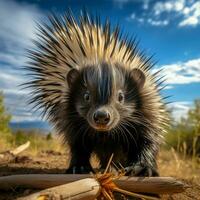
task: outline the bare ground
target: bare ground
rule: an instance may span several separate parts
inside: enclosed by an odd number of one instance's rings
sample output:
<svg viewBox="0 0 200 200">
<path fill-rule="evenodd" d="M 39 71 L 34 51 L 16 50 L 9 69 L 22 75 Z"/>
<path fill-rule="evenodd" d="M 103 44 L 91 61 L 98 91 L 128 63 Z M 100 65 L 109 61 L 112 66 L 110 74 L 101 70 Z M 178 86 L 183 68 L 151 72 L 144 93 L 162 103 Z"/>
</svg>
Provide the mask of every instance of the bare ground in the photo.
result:
<svg viewBox="0 0 200 200">
<path fill-rule="evenodd" d="M 186 159 L 182 160 L 172 151 L 167 152 L 165 151 L 160 154 L 158 161 L 159 169 L 161 176 L 171 176 L 179 178 L 190 186 L 185 192 L 180 194 L 168 195 L 162 196 L 162 200 L 200 200 L 200 168 L 199 164 L 195 164 L 189 160 Z M 44 173 L 49 174 L 60 174 L 64 173 L 67 165 L 67 160 L 68 156 L 67 154 L 53 151 L 43 151 L 34 156 L 30 154 L 26 153 L 16 158 L 15 162 L 0 166 L 0 176 L 16 174 Z M 12 200 L 18 197 L 27 195 L 36 191 L 27 189 L 16 189 L 11 191 L 7 192 L 0 191 L 0 200 Z"/>
</svg>

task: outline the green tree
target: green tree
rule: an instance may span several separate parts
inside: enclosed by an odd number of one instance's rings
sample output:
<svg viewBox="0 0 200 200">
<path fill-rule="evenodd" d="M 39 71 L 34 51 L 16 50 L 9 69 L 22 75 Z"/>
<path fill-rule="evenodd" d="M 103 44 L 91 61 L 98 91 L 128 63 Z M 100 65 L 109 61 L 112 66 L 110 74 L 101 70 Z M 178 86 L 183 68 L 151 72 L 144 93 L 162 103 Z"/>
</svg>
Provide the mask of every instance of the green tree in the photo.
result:
<svg viewBox="0 0 200 200">
<path fill-rule="evenodd" d="M 174 147 L 177 151 L 182 152 L 195 156 L 199 156 L 200 154 L 200 99 L 196 100 L 195 100 L 194 104 L 189 110 L 186 117 L 181 118 L 181 120 L 171 127 L 169 131 L 166 136 L 166 142 L 169 147 Z"/>
<path fill-rule="evenodd" d="M 200 136 L 200 98 L 199 100 L 195 100 L 194 105 L 194 107 L 189 110 L 188 115 L 188 121 L 194 129 L 197 135 Z"/>
<path fill-rule="evenodd" d="M 9 134 L 10 132 L 9 123 L 11 119 L 11 115 L 7 113 L 4 103 L 4 97 L 2 92 L 0 92 L 0 134 Z"/>
<path fill-rule="evenodd" d="M 53 133 L 49 132 L 46 137 L 46 140 L 52 140 L 52 134 Z"/>
</svg>

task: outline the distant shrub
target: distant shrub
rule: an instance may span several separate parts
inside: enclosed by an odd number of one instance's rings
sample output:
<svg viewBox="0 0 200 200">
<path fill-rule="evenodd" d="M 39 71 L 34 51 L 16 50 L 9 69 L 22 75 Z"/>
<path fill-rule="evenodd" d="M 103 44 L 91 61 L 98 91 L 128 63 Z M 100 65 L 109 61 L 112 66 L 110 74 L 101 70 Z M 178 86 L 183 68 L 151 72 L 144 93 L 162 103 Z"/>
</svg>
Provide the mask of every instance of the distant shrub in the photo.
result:
<svg viewBox="0 0 200 200">
<path fill-rule="evenodd" d="M 52 134 L 53 133 L 49 132 L 46 137 L 47 140 L 52 140 Z"/>
<path fill-rule="evenodd" d="M 181 119 L 180 122 L 177 123 L 171 127 L 166 135 L 166 146 L 168 147 L 172 147 L 179 152 L 190 155 L 196 156 L 200 156 L 200 100 L 196 100 L 194 103 L 194 107 L 189 110 L 187 115 L 186 117 Z"/>
<path fill-rule="evenodd" d="M 59 140 L 54 138 L 51 133 L 47 134 L 47 135 L 35 129 L 31 129 L 27 130 L 23 129 L 20 129 L 16 130 L 9 142 L 13 145 L 11 146 L 18 146 L 28 141 L 30 141 L 31 145 L 30 146 L 29 151 L 33 153 L 37 153 L 44 150 L 49 150 L 60 151 L 62 150 L 62 146 L 59 141 Z"/>
<path fill-rule="evenodd" d="M 8 113 L 5 107 L 4 102 L 4 97 L 2 92 L 0 92 L 0 135 L 1 137 L 10 136 L 11 131 L 9 125 L 9 123 L 11 119 L 11 115 L 9 114 Z"/>
<path fill-rule="evenodd" d="M 12 133 L 12 131 L 9 126 L 10 120 L 11 120 L 11 116 L 7 111 L 4 104 L 4 97 L 2 92 L 0 92 L 0 148 L 1 146 L 0 152 L 3 151 L 14 148 L 29 141 L 32 142 L 30 146 L 29 151 L 33 153 L 37 153 L 42 150 L 53 150 L 58 151 L 62 150 L 61 144 L 60 144 L 58 139 L 54 139 L 51 133 L 47 134 L 47 135 L 35 129 L 29 129 L 23 130 L 25 129 L 19 129 Z"/>
</svg>

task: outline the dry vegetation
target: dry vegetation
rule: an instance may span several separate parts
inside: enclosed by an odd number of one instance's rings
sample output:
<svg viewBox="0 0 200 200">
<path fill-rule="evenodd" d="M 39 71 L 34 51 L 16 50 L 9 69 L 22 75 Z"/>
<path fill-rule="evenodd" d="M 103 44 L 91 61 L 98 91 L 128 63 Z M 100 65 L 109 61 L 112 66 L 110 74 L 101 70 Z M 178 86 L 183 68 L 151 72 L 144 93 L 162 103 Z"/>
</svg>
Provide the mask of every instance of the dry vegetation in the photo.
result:
<svg viewBox="0 0 200 200">
<path fill-rule="evenodd" d="M 194 160 L 190 157 L 184 157 L 183 155 L 179 154 L 172 148 L 171 150 L 162 150 L 159 156 L 158 162 L 160 174 L 162 176 L 168 176 L 177 177 L 181 179 L 185 179 L 193 181 L 200 184 L 200 163 L 199 158 L 195 158 L 195 160 Z"/>
<path fill-rule="evenodd" d="M 5 138 L 0 138 L 1 153 L 8 150 L 13 149 L 19 145 L 29 140 L 31 143 L 30 148 L 24 152 L 19 156 L 28 156 L 32 159 L 36 161 L 40 160 L 50 164 L 51 158 L 55 159 L 58 154 L 59 160 L 62 155 L 62 162 L 58 161 L 58 163 L 51 163 L 54 164 L 61 164 L 63 168 L 66 168 L 68 159 L 69 153 L 66 146 L 62 145 L 62 141 L 58 137 L 54 136 L 49 139 L 49 135 L 44 135 L 33 133 L 29 133 L 27 137 L 25 132 L 25 138 L 21 139 L 20 143 L 13 140 L 12 143 L 8 142 Z M 178 178 L 191 180 L 197 183 L 200 182 L 200 158 L 197 156 L 191 156 L 177 152 L 172 146 L 171 149 L 164 147 L 161 148 L 160 153 L 158 157 L 158 163 L 159 169 L 161 176 L 169 176 L 178 177 Z M 20 136 L 24 137 L 22 133 L 21 131 Z M 17 165 L 21 163 L 19 163 L 12 163 Z"/>
<path fill-rule="evenodd" d="M 61 147 L 61 145 L 58 140 L 53 138 L 49 139 L 43 136 L 38 136 L 37 140 L 41 146 L 38 146 L 33 143 L 29 149 L 24 152 L 13 162 L 6 165 L 0 166 L 0 176 L 5 175 L 15 174 L 34 173 L 64 173 L 68 163 L 69 157 L 68 151 Z M 159 171 L 161 176 L 169 176 L 176 177 L 182 180 L 187 183 L 191 187 L 184 193 L 171 196 L 166 195 L 161 198 L 163 199 L 169 200 L 172 199 L 188 199 L 195 200 L 200 199 L 200 165 L 198 157 L 193 158 L 189 156 L 185 156 L 176 152 L 173 148 L 169 150 L 162 148 L 158 158 Z M 31 190 L 15 190 L 10 193 L 0 193 L 0 199 L 15 199 L 15 197 L 20 196 L 26 195 L 34 191 Z M 9 145 L 6 145 L 6 148 L 14 148 Z"/>
</svg>

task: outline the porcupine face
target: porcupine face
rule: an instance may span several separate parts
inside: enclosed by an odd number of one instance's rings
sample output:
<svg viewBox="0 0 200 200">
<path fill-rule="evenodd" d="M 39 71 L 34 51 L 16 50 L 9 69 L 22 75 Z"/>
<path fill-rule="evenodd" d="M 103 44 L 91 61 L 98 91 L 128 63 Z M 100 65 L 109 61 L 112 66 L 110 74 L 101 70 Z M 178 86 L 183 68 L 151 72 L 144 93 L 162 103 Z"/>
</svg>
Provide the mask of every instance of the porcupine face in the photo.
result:
<svg viewBox="0 0 200 200">
<path fill-rule="evenodd" d="M 130 71 L 124 69 L 124 67 L 117 65 L 112 66 L 106 63 L 102 63 L 97 66 L 86 66 L 80 71 L 74 69 L 69 72 L 67 76 L 67 80 L 71 90 L 76 92 L 73 97 L 73 101 L 75 105 L 76 111 L 80 117 L 84 118 L 88 122 L 89 126 L 98 131 L 102 131 L 104 132 L 111 131 L 120 126 L 123 127 L 123 122 L 132 120 L 135 112 L 137 112 L 138 102 L 140 102 L 140 91 L 143 86 L 145 81 L 145 77 L 142 71 L 138 69 L 133 69 Z"/>
</svg>

